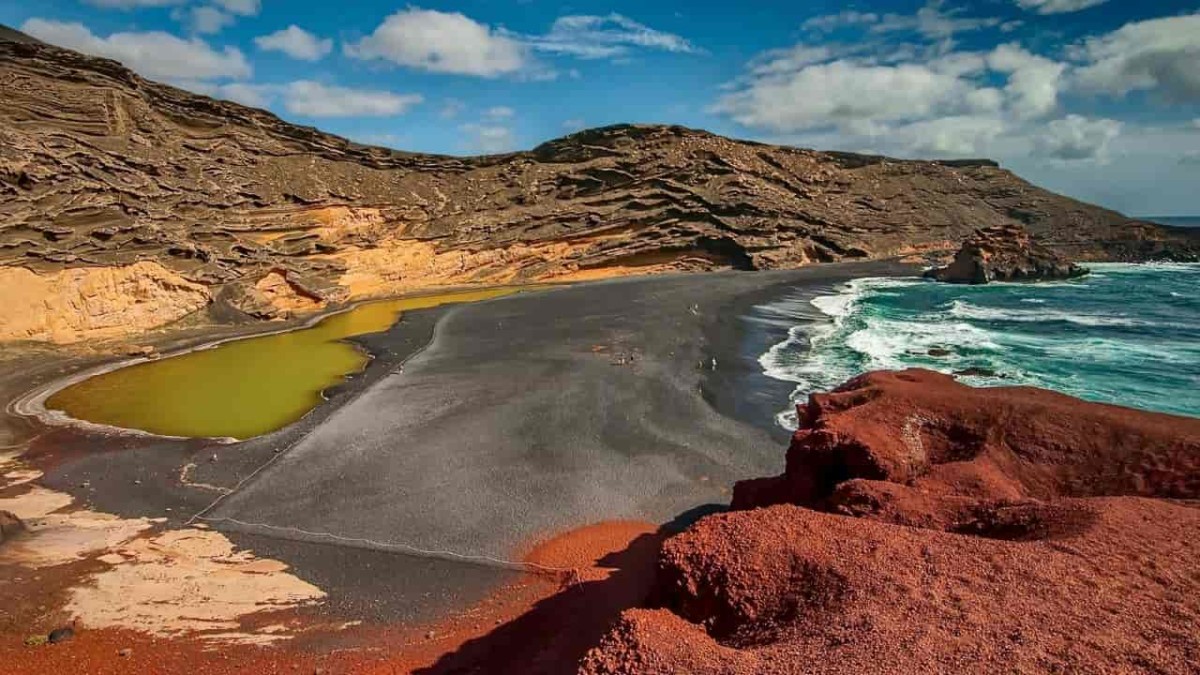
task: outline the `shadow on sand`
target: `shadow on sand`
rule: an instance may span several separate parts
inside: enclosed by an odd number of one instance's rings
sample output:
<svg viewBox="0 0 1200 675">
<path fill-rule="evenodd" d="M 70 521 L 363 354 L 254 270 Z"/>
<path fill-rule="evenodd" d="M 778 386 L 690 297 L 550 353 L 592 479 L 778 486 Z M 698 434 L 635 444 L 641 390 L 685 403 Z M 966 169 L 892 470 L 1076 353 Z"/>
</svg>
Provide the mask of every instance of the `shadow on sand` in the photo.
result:
<svg viewBox="0 0 1200 675">
<path fill-rule="evenodd" d="M 596 646 L 624 610 L 650 603 L 656 574 L 658 553 L 664 540 L 704 516 L 725 509 L 721 506 L 705 505 L 680 515 L 654 533 L 638 536 L 624 550 L 606 555 L 596 561 L 596 566 L 613 570 L 603 579 L 579 581 L 566 586 L 559 592 L 536 603 L 530 611 L 485 635 L 465 643 L 458 649 L 443 656 L 430 667 L 415 671 L 413 675 L 440 675 L 477 673 L 526 675 L 574 673 L 587 651 Z"/>
</svg>

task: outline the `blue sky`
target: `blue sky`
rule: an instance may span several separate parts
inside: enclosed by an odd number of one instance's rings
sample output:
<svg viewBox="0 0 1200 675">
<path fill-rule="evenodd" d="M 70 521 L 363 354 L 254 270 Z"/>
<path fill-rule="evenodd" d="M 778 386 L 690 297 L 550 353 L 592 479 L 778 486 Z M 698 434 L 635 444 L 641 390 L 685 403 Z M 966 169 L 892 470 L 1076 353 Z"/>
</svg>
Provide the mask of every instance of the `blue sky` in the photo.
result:
<svg viewBox="0 0 1200 675">
<path fill-rule="evenodd" d="M 622 122 L 678 123 L 736 137 L 827 149 L 875 152 L 907 157 L 991 156 L 1037 184 L 1136 215 L 1200 214 L 1200 2 L 1177 0 L 908 0 L 714 3 L 678 0 L 559 3 L 548 0 L 432 1 L 358 0 L 333 4 L 294 0 L 0 0 L 0 22 L 64 46 L 119 59 L 143 75 L 203 93 L 266 107 L 283 117 L 365 142 L 418 151 L 467 154 L 524 149 L 580 128 Z"/>
</svg>

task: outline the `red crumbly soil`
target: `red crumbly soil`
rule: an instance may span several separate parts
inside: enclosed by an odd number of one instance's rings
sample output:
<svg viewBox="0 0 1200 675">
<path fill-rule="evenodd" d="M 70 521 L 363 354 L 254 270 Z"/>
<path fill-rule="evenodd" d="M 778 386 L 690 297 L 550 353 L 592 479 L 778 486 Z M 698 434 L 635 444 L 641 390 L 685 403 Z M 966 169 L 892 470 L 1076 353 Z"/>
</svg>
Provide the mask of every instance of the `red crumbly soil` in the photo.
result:
<svg viewBox="0 0 1200 675">
<path fill-rule="evenodd" d="M 655 562 L 663 537 L 654 524 L 619 521 L 602 523 L 563 533 L 529 547 L 523 559 L 535 567 L 570 571 L 526 575 L 472 607 L 428 625 L 357 626 L 344 631 L 317 630 L 276 646 L 222 644 L 186 638 L 156 638 L 132 631 L 80 629 L 72 640 L 54 645 L 25 646 L 25 632 L 43 635 L 66 620 L 45 612 L 58 601 L 47 595 L 48 586 L 59 590 L 77 582 L 87 564 L 61 567 L 32 576 L 25 572 L 15 584 L 11 573 L 0 576 L 0 599 L 8 595 L 12 603 L 0 606 L 0 673 L 7 675 L 44 675 L 48 673 L 128 674 L 191 673 L 210 675 L 270 673 L 404 675 L 411 673 L 561 673 L 574 671 L 581 658 L 617 620 L 622 610 L 645 603 L 655 580 Z M 304 624 L 304 617 L 271 617 L 267 623 Z"/>
<path fill-rule="evenodd" d="M 541 585 L 542 594 L 523 606 L 512 602 L 510 592 L 496 598 L 502 606 L 519 609 L 490 630 L 448 632 L 449 641 L 457 644 L 443 646 L 441 658 L 425 663 L 421 654 L 410 652 L 372 671 L 376 675 L 473 673 L 527 675 L 573 673 L 583 657 L 619 619 L 622 611 L 645 603 L 655 585 L 656 558 L 665 535 L 654 524 L 616 520 L 582 528 L 554 537 L 531 548 L 524 561 L 548 568 L 568 568 L 572 571 L 558 576 L 553 588 Z"/>
<path fill-rule="evenodd" d="M 734 505 L 745 510 L 709 517 L 664 544 L 659 560 L 658 609 L 631 609 L 582 664 L 583 673 L 858 673 L 977 672 L 1200 673 L 1200 502 L 1200 421 L 1090 403 L 1030 388 L 972 389 L 934 372 L 906 371 L 863 375 L 830 394 L 812 396 L 788 453 L 786 474 L 738 485 Z"/>
</svg>

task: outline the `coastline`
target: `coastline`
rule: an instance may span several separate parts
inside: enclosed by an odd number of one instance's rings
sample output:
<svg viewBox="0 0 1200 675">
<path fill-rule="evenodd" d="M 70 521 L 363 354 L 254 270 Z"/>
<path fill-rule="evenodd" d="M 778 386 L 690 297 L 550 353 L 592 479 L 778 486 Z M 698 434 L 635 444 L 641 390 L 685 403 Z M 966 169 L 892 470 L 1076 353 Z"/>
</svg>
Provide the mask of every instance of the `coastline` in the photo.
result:
<svg viewBox="0 0 1200 675">
<path fill-rule="evenodd" d="M 751 388 L 775 384 L 757 367 L 758 343 L 775 339 L 743 319 L 754 306 L 788 290 L 817 295 L 853 277 L 912 273 L 912 266 L 889 263 L 815 266 L 795 271 L 661 276 L 607 280 L 471 304 L 407 312 L 389 331 L 353 339 L 374 356 L 363 371 L 327 392 L 327 400 L 299 421 L 277 432 L 230 445 L 199 439 L 99 435 L 74 427 L 44 427 L 26 457 L 46 473 L 42 483 L 104 511 L 128 517 L 165 516 L 165 528 L 179 528 L 213 505 L 218 490 L 242 489 L 218 504 L 213 517 L 302 530 L 319 536 L 293 535 L 216 520 L 209 523 L 240 547 L 284 562 L 301 578 L 328 592 L 319 616 L 384 625 L 417 625 L 464 611 L 493 592 L 529 576 L 512 568 L 409 555 L 382 547 L 337 545 L 322 533 L 521 562 L 519 547 L 603 520 L 648 520 L 676 530 L 727 502 L 729 486 L 738 479 L 779 470 L 781 430 L 772 417 L 786 398 L 756 407 L 737 404 Z M 407 415 L 402 431 L 385 426 Z M 441 546 L 433 539 L 446 532 L 455 533 Z M 598 492 L 579 487 L 590 483 L 606 486 Z M 376 439 L 369 451 L 357 438 Z"/>
</svg>

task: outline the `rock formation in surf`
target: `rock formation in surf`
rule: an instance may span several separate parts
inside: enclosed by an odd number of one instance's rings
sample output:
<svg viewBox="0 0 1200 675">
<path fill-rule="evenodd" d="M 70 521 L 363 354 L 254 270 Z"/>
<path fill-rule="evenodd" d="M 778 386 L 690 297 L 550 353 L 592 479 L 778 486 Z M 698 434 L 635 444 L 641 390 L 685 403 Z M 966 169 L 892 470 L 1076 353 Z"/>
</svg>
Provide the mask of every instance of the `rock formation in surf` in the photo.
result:
<svg viewBox="0 0 1200 675">
<path fill-rule="evenodd" d="M 915 370 L 863 375 L 830 394 L 814 395 L 802 411 L 783 476 L 738 484 L 733 512 L 706 518 L 666 543 L 659 558 L 658 607 L 630 610 L 583 664 L 583 673 L 630 673 L 1089 672 L 1192 673 L 1200 666 L 1200 439 L 1200 420 L 1125 409 L 1029 388 L 972 389 L 938 373 Z"/>
<path fill-rule="evenodd" d="M 148 260 L 207 290 L 209 316 L 217 321 L 237 311 L 263 318 L 283 317 L 346 300 L 451 284 L 587 278 L 658 271 L 787 268 L 814 262 L 878 258 L 950 250 L 976 227 L 1021 222 L 1053 249 L 1079 259 L 1138 260 L 1200 253 L 1200 233 L 1142 222 L 1039 189 L 987 160 L 911 161 L 743 142 L 683 127 L 620 125 L 580 132 L 524 152 L 482 157 L 433 156 L 371 147 L 288 123 L 267 112 L 190 93 L 143 79 L 117 63 L 0 33 L 0 267 L 20 267 L 49 279 L 70 269 L 123 268 Z M 70 329 L 0 331 L 0 339 L 78 340 L 97 336 L 94 316 L 47 316 L 33 323 Z M 192 287 L 173 282 L 179 301 L 140 301 L 142 317 L 165 305 L 159 324 L 171 321 L 195 298 Z M 109 299 L 76 305 L 58 296 L 46 298 L 47 313 L 106 311 Z"/>
<path fill-rule="evenodd" d="M 978 230 L 966 240 L 949 265 L 928 270 L 926 276 L 943 282 L 966 284 L 984 284 L 994 281 L 1035 281 L 1069 279 L 1085 275 L 1088 271 L 1066 259 L 1046 246 L 1034 240 L 1024 227 L 1015 224 L 989 227 Z"/>
</svg>

